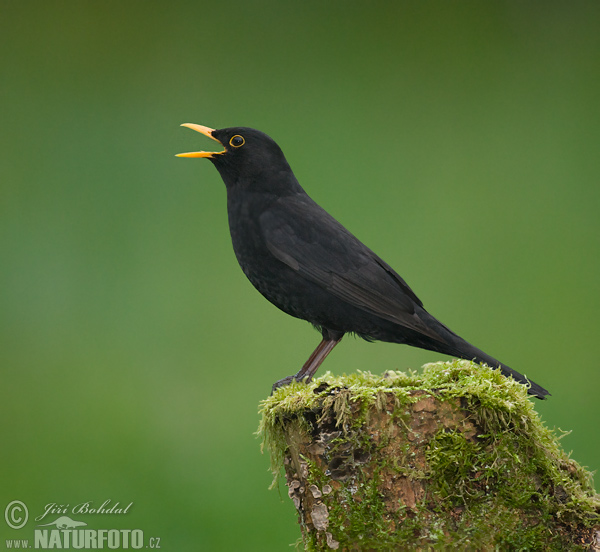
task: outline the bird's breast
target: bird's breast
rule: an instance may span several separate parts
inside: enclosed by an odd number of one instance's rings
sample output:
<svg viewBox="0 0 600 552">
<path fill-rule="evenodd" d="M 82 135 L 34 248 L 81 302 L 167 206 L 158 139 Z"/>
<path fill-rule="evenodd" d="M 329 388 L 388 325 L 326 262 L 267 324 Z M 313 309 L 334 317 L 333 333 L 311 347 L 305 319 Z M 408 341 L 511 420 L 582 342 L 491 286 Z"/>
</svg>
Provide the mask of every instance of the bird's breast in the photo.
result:
<svg viewBox="0 0 600 552">
<path fill-rule="evenodd" d="M 280 309 L 293 316 L 310 320 L 308 313 L 314 311 L 313 303 L 317 290 L 294 270 L 274 256 L 268 248 L 260 226 L 259 217 L 271 204 L 270 198 L 261 195 L 245 194 L 243 199 L 238 197 L 228 198 L 228 217 L 233 248 L 240 267 L 248 279 L 263 296 Z"/>
</svg>

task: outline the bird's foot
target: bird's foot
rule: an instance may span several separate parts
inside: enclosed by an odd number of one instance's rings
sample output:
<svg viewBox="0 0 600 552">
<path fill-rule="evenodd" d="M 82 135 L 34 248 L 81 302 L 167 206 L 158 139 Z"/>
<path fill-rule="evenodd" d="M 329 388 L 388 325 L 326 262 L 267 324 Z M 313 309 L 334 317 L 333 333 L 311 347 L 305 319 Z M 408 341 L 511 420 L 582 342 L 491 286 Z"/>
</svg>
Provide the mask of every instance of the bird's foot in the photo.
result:
<svg viewBox="0 0 600 552">
<path fill-rule="evenodd" d="M 305 377 L 300 379 L 299 374 L 294 375 L 288 376 L 278 381 L 273 384 L 271 394 L 273 394 L 278 388 L 286 386 L 295 381 L 301 381 L 305 380 L 308 383 L 310 380 Z"/>
</svg>

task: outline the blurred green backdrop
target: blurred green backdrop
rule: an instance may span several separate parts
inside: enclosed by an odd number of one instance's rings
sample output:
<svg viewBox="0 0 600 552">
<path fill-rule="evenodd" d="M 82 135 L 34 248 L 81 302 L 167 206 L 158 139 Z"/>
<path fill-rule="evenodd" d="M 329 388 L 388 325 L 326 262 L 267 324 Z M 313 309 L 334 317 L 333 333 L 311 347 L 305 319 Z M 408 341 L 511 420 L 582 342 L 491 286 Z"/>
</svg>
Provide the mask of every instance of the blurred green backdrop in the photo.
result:
<svg viewBox="0 0 600 552">
<path fill-rule="evenodd" d="M 268 459 L 259 453 L 257 406 L 274 381 L 298 370 L 320 338 L 309 325 L 278 312 L 251 287 L 236 264 L 229 240 L 223 183 L 209 161 L 174 158 L 174 153 L 209 147 L 209 140 L 177 125 L 189 121 L 215 127 L 241 125 L 259 128 L 278 140 L 306 191 L 401 273 L 433 313 L 465 338 L 549 388 L 553 398 L 535 404 L 549 426 L 573 431 L 562 441 L 576 460 L 596 470 L 600 465 L 597 343 L 599 338 L 600 6 L 597 2 L 301 2 L 1 2 L 0 357 L 1 507 L 18 498 L 36 515 L 46 503 L 135 502 L 128 515 L 89 522 L 90 527 L 143 528 L 147 537 L 160 536 L 162 550 L 284 551 L 299 536 L 293 508 L 284 491 L 269 491 Z M 442 356 L 414 349 L 347 338 L 324 365 L 333 372 L 417 368 Z M 25 530 L 11 530 L 2 522 L 1 538 L 28 538 L 36 522 L 30 520 Z"/>
</svg>

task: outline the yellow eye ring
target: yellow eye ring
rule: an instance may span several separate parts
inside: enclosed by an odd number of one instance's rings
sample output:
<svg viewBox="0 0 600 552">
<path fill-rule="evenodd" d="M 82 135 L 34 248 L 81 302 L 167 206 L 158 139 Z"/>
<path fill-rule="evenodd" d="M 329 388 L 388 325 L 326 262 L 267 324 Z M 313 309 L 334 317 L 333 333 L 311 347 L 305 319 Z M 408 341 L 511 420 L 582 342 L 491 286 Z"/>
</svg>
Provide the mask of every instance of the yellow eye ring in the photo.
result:
<svg viewBox="0 0 600 552">
<path fill-rule="evenodd" d="M 235 135 L 229 140 L 230 145 L 237 148 L 243 146 L 245 142 L 245 139 L 240 135 Z"/>
</svg>

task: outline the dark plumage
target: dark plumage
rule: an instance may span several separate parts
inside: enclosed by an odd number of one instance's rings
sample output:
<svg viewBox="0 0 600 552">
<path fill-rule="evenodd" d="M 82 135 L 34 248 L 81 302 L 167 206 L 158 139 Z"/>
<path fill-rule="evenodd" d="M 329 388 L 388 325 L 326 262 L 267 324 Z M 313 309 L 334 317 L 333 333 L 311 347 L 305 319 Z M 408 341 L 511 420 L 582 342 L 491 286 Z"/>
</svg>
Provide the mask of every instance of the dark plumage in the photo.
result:
<svg viewBox="0 0 600 552">
<path fill-rule="evenodd" d="M 529 386 L 529 393 L 541 398 L 549 394 L 545 389 L 468 343 L 428 313 L 419 299 L 402 278 L 386 263 L 311 199 L 299 184 L 278 145 L 267 135 L 251 128 L 237 127 L 216 130 L 193 124 L 184 124 L 223 144 L 225 150 L 217 152 L 197 152 L 178 155 L 184 157 L 205 157 L 211 160 L 219 172 L 226 186 L 229 224 L 234 251 L 244 273 L 263 296 L 286 313 L 310 322 L 322 333 L 323 340 L 299 372 L 275 383 L 274 388 L 296 379 L 309 381 L 327 355 L 346 333 L 354 333 L 365 339 L 406 344 L 498 367 L 505 375 Z"/>
</svg>

